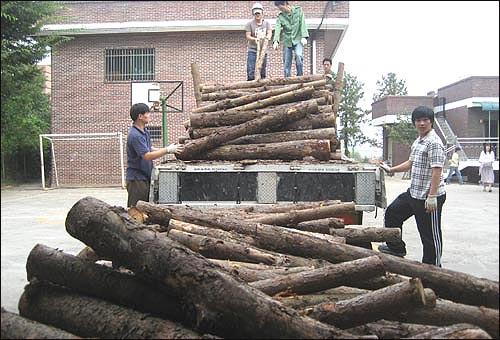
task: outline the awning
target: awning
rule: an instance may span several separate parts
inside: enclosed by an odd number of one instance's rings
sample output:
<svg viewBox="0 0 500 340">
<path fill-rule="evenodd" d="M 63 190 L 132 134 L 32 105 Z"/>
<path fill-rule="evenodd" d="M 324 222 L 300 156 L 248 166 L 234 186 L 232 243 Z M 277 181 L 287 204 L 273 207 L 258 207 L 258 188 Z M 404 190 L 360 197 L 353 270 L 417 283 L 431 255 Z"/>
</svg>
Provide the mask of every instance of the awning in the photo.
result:
<svg viewBox="0 0 500 340">
<path fill-rule="evenodd" d="M 499 102 L 473 102 L 473 106 L 476 107 L 481 107 L 482 111 L 499 111 Z"/>
</svg>

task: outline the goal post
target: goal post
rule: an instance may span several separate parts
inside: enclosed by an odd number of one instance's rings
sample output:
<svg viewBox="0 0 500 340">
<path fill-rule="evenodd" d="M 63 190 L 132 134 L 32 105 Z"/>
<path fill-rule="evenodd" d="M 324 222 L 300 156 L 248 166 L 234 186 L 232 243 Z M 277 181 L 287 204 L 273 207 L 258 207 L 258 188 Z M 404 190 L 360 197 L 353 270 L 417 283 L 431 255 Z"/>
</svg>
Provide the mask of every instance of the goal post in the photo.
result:
<svg viewBox="0 0 500 340">
<path fill-rule="evenodd" d="M 89 133 L 67 134 L 39 134 L 41 179 L 43 191 L 48 189 L 46 182 L 44 152 L 44 139 L 50 143 L 50 166 L 51 170 L 52 186 L 56 188 L 63 185 L 76 186 L 121 185 L 122 189 L 126 187 L 125 178 L 123 140 L 123 132 L 116 132 L 114 133 Z"/>
</svg>

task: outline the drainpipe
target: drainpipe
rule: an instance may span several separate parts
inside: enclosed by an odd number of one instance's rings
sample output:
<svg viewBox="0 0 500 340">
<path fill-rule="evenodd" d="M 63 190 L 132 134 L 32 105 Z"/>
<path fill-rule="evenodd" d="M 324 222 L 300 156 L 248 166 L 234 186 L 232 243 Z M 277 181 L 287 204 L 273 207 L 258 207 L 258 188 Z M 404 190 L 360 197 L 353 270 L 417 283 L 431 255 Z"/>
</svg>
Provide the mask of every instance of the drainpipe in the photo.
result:
<svg viewBox="0 0 500 340">
<path fill-rule="evenodd" d="M 316 39 L 313 39 L 312 44 L 312 74 L 316 74 L 317 72 L 317 58 L 316 60 L 317 52 L 317 43 Z"/>
<path fill-rule="evenodd" d="M 442 97 L 443 102 L 442 107 L 443 105 L 443 118 L 446 119 L 446 112 L 445 108 L 446 102 L 446 98 L 444 97 Z"/>
</svg>

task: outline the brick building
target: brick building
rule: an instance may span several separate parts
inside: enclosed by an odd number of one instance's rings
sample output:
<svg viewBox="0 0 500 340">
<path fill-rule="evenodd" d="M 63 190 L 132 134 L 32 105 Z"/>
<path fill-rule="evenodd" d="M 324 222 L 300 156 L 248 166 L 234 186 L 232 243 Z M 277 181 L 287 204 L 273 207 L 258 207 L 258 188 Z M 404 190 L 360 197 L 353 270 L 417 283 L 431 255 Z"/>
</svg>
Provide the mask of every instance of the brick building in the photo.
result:
<svg viewBox="0 0 500 340">
<path fill-rule="evenodd" d="M 198 63 L 202 83 L 228 83 L 246 80 L 246 44 L 244 26 L 251 18 L 251 8 L 255 1 L 56 1 L 66 8 L 57 14 L 61 17 L 57 24 L 45 26 L 42 34 L 59 34 L 72 37 L 72 39 L 53 50 L 51 59 L 52 77 L 52 134 L 122 133 L 124 142 L 131 123 L 128 112 L 132 103 L 138 99 L 139 88 L 136 83 L 151 82 L 159 85 L 162 92 L 167 95 L 167 136 L 162 136 L 162 113 L 155 114 L 150 127 L 153 134 L 153 145 L 160 146 L 164 139 L 171 143 L 186 136 L 184 124 L 195 105 L 191 67 L 192 62 Z M 82 146 L 81 142 L 60 142 L 55 148 L 59 185 L 120 184 L 120 149 L 115 141 L 104 142 L 95 139 Z M 304 52 L 304 74 L 322 73 L 322 58 L 334 56 L 348 28 L 349 1 L 291 1 L 291 5 L 297 5 L 303 8 L 310 37 Z M 282 52 L 268 48 L 267 77 L 283 77 Z M 265 19 L 270 20 L 273 28 L 278 10 L 272 1 L 262 1 Z M 295 75 L 294 63 L 291 75 Z"/>
<path fill-rule="evenodd" d="M 387 134 L 386 124 L 390 124 L 395 122 L 398 114 L 406 112 L 412 112 L 415 107 L 422 105 L 433 107 L 436 117 L 435 128 L 450 153 L 456 144 L 462 148 L 460 168 L 472 183 L 478 180 L 477 170 L 478 164 L 477 160 L 485 142 L 490 143 L 498 159 L 499 141 L 499 76 L 473 76 L 448 85 L 438 89 L 437 93 L 432 92 L 425 96 L 387 96 L 377 101 L 372 104 L 372 125 L 383 127 L 383 159 L 388 160 L 395 165 L 408 159 L 409 151 L 409 146 L 393 142 Z M 498 182 L 498 161 L 494 165 L 496 176 L 495 181 Z"/>
</svg>

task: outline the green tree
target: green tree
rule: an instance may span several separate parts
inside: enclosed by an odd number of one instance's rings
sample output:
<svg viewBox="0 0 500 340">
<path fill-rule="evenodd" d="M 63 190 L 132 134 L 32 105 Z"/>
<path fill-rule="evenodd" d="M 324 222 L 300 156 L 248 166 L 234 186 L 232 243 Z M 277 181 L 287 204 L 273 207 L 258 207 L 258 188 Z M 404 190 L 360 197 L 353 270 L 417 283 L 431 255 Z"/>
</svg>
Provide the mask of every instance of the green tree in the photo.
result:
<svg viewBox="0 0 500 340">
<path fill-rule="evenodd" d="M 39 134 L 49 132 L 50 126 L 50 103 L 47 95 L 43 94 L 44 84 L 44 75 L 35 65 L 48 54 L 48 48 L 68 39 L 64 37 L 57 36 L 41 37 L 37 36 L 42 26 L 54 21 L 52 16 L 61 6 L 56 5 L 52 2 L 36 1 L 1 1 L 1 138 L 2 180 L 8 177 L 35 178 L 39 173 L 39 154 L 38 150 Z M 22 163 L 22 170 L 17 164 Z"/>
<path fill-rule="evenodd" d="M 356 76 L 345 73 L 343 79 L 343 86 L 341 94 L 341 100 L 339 106 L 339 116 L 341 128 L 338 134 L 340 140 L 344 141 L 345 153 L 348 158 L 350 155 L 350 150 L 354 150 L 354 146 L 366 143 L 374 145 L 378 145 L 378 141 L 365 135 L 362 130 L 363 124 L 368 124 L 370 118 L 370 114 L 364 111 L 358 106 L 359 102 L 364 96 L 363 88 L 364 84 L 358 81 Z"/>
<path fill-rule="evenodd" d="M 388 95 L 403 96 L 409 94 L 407 89 L 405 80 L 398 80 L 395 73 L 390 72 L 386 76 L 382 76 L 382 80 L 377 80 L 376 84 L 377 88 L 377 92 L 374 93 L 373 98 L 374 102 Z"/>
<path fill-rule="evenodd" d="M 387 136 L 397 143 L 404 145 L 411 145 L 416 138 L 418 137 L 418 133 L 414 125 L 411 120 L 411 112 L 402 112 L 397 115 L 396 123 L 384 126 L 387 132 Z"/>
</svg>

